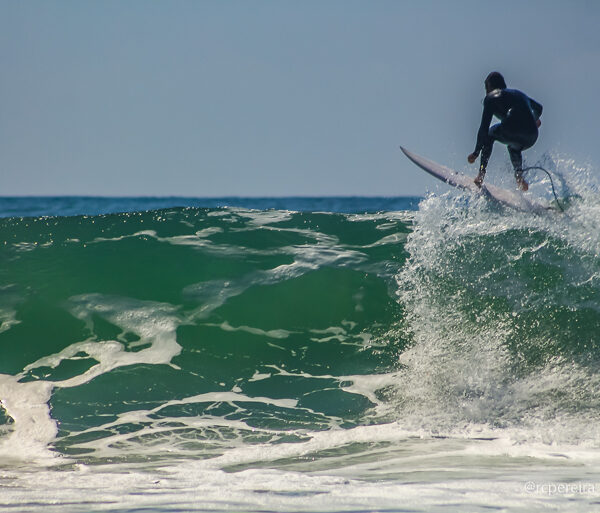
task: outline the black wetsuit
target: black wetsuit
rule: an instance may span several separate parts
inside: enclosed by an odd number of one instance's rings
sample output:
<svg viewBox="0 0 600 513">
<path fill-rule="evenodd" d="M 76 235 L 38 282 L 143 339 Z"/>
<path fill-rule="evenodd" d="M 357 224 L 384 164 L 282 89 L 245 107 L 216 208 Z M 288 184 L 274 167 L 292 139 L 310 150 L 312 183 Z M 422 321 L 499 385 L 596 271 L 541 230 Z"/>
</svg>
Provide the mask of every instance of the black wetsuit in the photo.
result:
<svg viewBox="0 0 600 513">
<path fill-rule="evenodd" d="M 498 141 L 507 145 L 513 167 L 517 177 L 522 176 L 522 151 L 530 147 L 536 142 L 538 135 L 538 128 L 536 123 L 542 113 L 543 106 L 520 91 L 513 89 L 495 89 L 486 95 L 484 102 L 484 108 L 480 127 L 478 133 L 475 154 L 481 153 L 480 173 L 484 173 L 491 154 L 494 141 Z M 490 123 L 494 115 L 502 121 L 490 127 Z"/>
</svg>

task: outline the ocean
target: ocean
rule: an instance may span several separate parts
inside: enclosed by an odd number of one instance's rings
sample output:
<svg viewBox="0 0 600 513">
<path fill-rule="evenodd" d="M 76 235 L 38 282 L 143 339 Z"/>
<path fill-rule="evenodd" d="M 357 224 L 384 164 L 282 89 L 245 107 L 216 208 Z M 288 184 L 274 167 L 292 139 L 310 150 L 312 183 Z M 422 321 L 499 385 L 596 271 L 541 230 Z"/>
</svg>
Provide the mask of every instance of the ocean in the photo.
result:
<svg viewBox="0 0 600 513">
<path fill-rule="evenodd" d="M 595 186 L 583 182 L 566 211 L 535 215 L 504 209 L 452 190 L 419 198 L 0 198 L 0 507 L 17 512 L 465 512 L 600 511 L 600 197 Z"/>
</svg>

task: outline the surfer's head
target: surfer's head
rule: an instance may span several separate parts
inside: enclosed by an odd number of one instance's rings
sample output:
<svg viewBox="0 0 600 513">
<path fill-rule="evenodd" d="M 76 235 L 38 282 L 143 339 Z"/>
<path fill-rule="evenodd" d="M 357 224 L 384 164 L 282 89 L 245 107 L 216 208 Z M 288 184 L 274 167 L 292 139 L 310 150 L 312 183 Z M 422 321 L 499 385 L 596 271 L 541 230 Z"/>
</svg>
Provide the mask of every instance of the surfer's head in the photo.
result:
<svg viewBox="0 0 600 513">
<path fill-rule="evenodd" d="M 504 89 L 507 87 L 503 76 L 497 71 L 493 71 L 486 77 L 485 82 L 486 93 L 489 93 L 494 90 L 499 89 Z"/>
</svg>

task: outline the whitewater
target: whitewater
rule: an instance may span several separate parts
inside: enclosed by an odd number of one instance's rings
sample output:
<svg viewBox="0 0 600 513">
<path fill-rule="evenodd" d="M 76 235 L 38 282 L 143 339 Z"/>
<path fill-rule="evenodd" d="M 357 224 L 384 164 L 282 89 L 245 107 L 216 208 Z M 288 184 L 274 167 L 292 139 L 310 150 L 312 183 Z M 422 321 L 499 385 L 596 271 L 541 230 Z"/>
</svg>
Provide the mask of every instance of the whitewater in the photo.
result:
<svg viewBox="0 0 600 513">
<path fill-rule="evenodd" d="M 352 199 L 255 199 L 225 206 L 162 199 L 0 198 L 0 487 L 0 506 L 19 512 L 143 511 L 356 512 L 600 511 L 600 205 L 597 185 L 580 177 L 569 185 L 573 198 L 566 211 L 535 215 L 500 208 L 483 199 L 452 191 L 421 198 Z"/>
</svg>

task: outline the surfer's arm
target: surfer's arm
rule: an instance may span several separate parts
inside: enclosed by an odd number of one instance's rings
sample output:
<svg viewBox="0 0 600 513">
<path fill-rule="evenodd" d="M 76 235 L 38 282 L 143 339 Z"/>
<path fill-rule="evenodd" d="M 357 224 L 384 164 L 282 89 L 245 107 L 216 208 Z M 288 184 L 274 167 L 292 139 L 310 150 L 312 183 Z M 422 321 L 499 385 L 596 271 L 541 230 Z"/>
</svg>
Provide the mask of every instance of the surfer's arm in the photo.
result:
<svg viewBox="0 0 600 513">
<path fill-rule="evenodd" d="M 542 105 L 530 98 L 530 105 L 536 121 L 538 121 L 541 116 L 543 109 Z"/>
<path fill-rule="evenodd" d="M 488 96 L 484 101 L 484 110 L 483 110 L 481 123 L 478 132 L 476 146 L 473 155 L 478 156 L 488 136 L 489 127 L 493 116 L 493 108 L 490 102 Z"/>
</svg>

